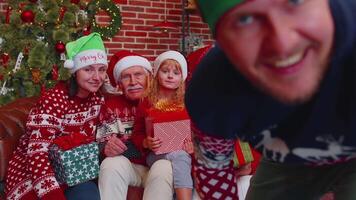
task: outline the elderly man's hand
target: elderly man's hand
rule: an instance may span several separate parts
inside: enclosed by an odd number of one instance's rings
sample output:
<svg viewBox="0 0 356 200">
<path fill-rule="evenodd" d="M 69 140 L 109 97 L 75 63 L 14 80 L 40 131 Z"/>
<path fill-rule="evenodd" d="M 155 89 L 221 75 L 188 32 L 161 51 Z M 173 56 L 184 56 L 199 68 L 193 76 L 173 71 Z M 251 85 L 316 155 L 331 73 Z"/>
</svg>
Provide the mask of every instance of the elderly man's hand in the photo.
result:
<svg viewBox="0 0 356 200">
<path fill-rule="evenodd" d="M 104 152 L 106 156 L 111 157 L 115 156 L 120 155 L 127 150 L 127 147 L 121 139 L 120 139 L 115 135 L 114 135 L 110 137 L 109 138 L 104 148 Z"/>
</svg>

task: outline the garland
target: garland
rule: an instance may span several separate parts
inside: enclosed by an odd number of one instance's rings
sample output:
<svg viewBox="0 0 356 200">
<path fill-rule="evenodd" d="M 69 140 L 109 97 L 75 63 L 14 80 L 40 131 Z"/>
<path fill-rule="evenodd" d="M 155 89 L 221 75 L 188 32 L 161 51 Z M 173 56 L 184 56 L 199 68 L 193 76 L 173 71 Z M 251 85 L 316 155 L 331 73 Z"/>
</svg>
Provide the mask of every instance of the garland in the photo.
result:
<svg viewBox="0 0 356 200">
<path fill-rule="evenodd" d="M 110 38 L 116 35 L 116 34 L 121 28 L 122 23 L 121 19 L 121 14 L 119 9 L 112 0 L 92 0 L 88 5 L 88 15 L 92 25 L 92 32 L 98 32 L 102 37 L 106 38 Z M 111 18 L 111 23 L 107 26 L 98 25 L 95 18 L 96 13 L 101 9 L 102 10 L 103 10 L 108 13 L 108 14 Z"/>
</svg>

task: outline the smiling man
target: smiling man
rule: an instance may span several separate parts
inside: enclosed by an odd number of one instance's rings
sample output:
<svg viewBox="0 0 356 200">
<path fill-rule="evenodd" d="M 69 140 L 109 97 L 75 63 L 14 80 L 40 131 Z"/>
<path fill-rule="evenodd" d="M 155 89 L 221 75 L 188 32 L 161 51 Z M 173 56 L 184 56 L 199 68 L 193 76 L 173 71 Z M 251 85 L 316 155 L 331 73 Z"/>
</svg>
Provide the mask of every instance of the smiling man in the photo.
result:
<svg viewBox="0 0 356 200">
<path fill-rule="evenodd" d="M 352 188 L 356 187 L 356 134 L 356 108 L 354 103 L 356 95 L 355 68 L 356 29 L 355 20 L 356 1 L 351 0 L 196 0 L 203 18 L 209 25 L 216 40 L 216 45 L 204 58 L 193 75 L 186 94 L 186 104 L 188 111 L 196 125 L 207 134 L 196 135 L 197 148 L 196 157 L 202 162 L 196 162 L 195 171 L 198 181 L 203 169 L 217 169 L 228 172 L 230 159 L 219 159 L 231 156 L 233 140 L 238 137 L 250 142 L 264 155 L 256 174 L 252 179 L 247 199 L 316 199 L 327 191 L 334 191 L 336 199 L 355 199 L 356 195 Z M 218 195 L 211 191 L 211 198 Z"/>
</svg>

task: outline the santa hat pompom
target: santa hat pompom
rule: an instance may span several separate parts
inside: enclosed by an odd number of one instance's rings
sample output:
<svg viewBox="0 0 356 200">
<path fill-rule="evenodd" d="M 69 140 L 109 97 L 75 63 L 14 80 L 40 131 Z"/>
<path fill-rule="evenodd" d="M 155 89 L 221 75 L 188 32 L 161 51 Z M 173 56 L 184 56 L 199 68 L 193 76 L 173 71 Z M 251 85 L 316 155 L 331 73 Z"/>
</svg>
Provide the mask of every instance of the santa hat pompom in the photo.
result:
<svg viewBox="0 0 356 200">
<path fill-rule="evenodd" d="M 73 60 L 69 60 L 69 59 L 65 61 L 64 64 L 64 68 L 71 69 L 75 68 L 74 67 L 74 61 Z"/>
</svg>

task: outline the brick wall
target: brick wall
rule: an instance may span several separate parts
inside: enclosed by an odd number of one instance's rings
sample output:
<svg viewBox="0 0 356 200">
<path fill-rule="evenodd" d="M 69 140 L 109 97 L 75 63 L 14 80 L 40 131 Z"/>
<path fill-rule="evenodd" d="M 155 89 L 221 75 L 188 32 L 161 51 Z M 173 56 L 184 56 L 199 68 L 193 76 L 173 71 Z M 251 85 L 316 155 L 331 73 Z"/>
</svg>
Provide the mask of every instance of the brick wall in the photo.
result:
<svg viewBox="0 0 356 200">
<path fill-rule="evenodd" d="M 166 50 L 180 50 L 180 41 L 182 37 L 182 0 L 114 0 L 115 3 L 120 7 L 123 24 L 121 30 L 112 38 L 106 41 L 105 44 L 108 49 L 109 55 L 111 55 L 117 51 L 123 49 L 130 50 L 148 57 L 151 60 L 160 53 Z M 204 45 L 210 44 L 213 42 L 210 33 L 206 24 L 202 22 L 201 18 L 196 14 L 189 14 L 189 24 L 191 32 L 203 38 Z M 168 21 L 176 24 L 178 28 L 177 30 L 166 33 L 161 33 L 153 30 L 152 27 L 155 24 L 164 20 L 166 15 Z M 97 22 L 100 24 L 106 24 L 111 18 L 101 11 L 97 16 Z M 6 6 L 6 0 L 0 0 L 0 7 L 1 13 L 4 17 Z M 165 1 L 167 9 L 165 10 Z"/>
</svg>

